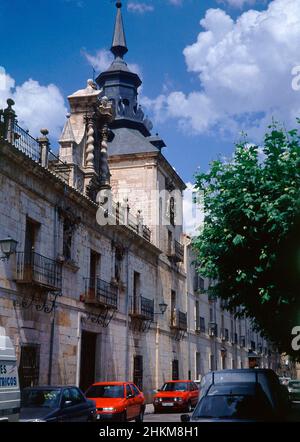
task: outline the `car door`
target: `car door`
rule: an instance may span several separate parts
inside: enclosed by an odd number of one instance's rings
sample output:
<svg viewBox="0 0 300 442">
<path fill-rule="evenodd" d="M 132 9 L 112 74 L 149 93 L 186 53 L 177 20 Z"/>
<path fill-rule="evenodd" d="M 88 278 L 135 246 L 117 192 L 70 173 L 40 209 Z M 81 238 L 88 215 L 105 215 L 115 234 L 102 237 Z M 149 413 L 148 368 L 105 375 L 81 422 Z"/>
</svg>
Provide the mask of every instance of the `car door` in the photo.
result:
<svg viewBox="0 0 300 442">
<path fill-rule="evenodd" d="M 192 397 L 192 403 L 194 407 L 198 402 L 198 398 L 199 390 L 197 384 L 196 385 L 193 381 L 191 384 L 192 388 L 192 393 L 191 391 Z"/>
<path fill-rule="evenodd" d="M 75 387 L 71 387 L 70 390 L 73 412 L 74 420 L 79 421 L 87 421 L 90 416 L 89 406 L 85 398 L 79 389 Z"/>
<path fill-rule="evenodd" d="M 132 390 L 134 395 L 134 415 L 135 417 L 139 416 L 140 413 L 143 405 L 143 398 L 140 392 L 134 384 L 130 384 Z"/>
<path fill-rule="evenodd" d="M 126 384 L 126 393 L 127 411 L 127 419 L 130 420 L 134 418 L 135 416 L 135 401 L 134 394 L 129 384 Z"/>
<path fill-rule="evenodd" d="M 74 387 L 75 388 L 68 388 L 64 389 L 62 396 L 60 413 L 58 419 L 59 421 L 70 422 L 75 422 L 87 420 L 87 413 L 86 406 L 83 404 L 86 403 L 85 399 L 83 398 L 78 389 Z"/>
</svg>

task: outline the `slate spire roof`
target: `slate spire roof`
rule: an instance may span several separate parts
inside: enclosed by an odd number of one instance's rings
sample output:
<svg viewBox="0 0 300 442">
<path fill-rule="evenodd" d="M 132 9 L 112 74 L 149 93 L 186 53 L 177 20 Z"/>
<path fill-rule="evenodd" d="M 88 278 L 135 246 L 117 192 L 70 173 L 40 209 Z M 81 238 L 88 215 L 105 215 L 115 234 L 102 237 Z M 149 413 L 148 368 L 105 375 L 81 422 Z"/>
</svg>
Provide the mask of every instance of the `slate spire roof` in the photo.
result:
<svg viewBox="0 0 300 442">
<path fill-rule="evenodd" d="M 115 57 L 116 58 L 120 57 L 121 58 L 128 52 L 128 48 L 127 48 L 123 22 L 121 10 L 122 5 L 121 1 L 117 1 L 116 4 L 117 10 L 117 14 L 116 18 L 113 38 L 111 50 Z"/>
</svg>

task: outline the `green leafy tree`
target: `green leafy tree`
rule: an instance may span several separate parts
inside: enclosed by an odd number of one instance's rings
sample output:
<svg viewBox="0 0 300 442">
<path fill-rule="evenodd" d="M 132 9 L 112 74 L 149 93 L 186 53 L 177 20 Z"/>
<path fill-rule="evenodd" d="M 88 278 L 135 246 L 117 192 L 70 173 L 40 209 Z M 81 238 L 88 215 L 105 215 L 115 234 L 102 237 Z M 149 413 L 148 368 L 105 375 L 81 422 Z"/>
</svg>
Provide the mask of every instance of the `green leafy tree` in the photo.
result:
<svg viewBox="0 0 300 442">
<path fill-rule="evenodd" d="M 279 350 L 297 357 L 291 348 L 291 332 L 293 327 L 300 324 L 300 148 L 300 137 L 297 129 L 287 132 L 274 123 L 265 137 L 264 145 L 260 147 L 248 144 L 246 139 L 236 145 L 232 159 L 227 161 L 217 160 L 212 162 L 209 172 L 196 174 L 196 188 L 204 192 L 205 223 L 194 243 L 201 274 L 217 282 L 210 289 L 211 294 L 227 301 L 229 308 L 239 316 L 246 315 L 253 320 L 254 327 L 276 344 Z"/>
</svg>

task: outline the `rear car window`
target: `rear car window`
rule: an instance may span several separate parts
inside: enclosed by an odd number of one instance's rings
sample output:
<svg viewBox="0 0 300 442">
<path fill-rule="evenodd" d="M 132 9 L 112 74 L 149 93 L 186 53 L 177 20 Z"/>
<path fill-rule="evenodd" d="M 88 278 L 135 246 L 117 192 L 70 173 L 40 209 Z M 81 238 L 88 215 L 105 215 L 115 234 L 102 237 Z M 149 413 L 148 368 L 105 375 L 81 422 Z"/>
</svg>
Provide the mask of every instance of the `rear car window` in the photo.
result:
<svg viewBox="0 0 300 442">
<path fill-rule="evenodd" d="M 215 384 L 220 383 L 233 383 L 248 382 L 246 383 L 252 382 L 256 382 L 256 374 L 255 372 L 251 373 L 239 373 L 235 372 L 233 373 L 215 373 L 214 376 L 214 382 Z"/>
<path fill-rule="evenodd" d="M 123 385 L 94 385 L 89 388 L 86 392 L 86 396 L 89 398 L 124 398 L 124 389 Z"/>
<path fill-rule="evenodd" d="M 187 391 L 188 389 L 188 383 L 184 382 L 167 382 L 169 383 L 165 383 L 162 388 L 162 391 Z"/>
</svg>

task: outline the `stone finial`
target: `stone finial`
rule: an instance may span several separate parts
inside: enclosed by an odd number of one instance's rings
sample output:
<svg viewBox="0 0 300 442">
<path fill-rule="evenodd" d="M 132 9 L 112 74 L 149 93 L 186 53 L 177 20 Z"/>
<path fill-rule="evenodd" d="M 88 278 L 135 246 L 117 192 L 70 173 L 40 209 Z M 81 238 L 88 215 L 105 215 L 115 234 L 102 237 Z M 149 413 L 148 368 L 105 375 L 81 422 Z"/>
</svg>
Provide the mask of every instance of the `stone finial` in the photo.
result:
<svg viewBox="0 0 300 442">
<path fill-rule="evenodd" d="M 90 87 L 94 89 L 95 90 L 97 90 L 97 86 L 95 82 L 94 83 L 93 79 L 88 79 L 87 82 L 87 87 Z"/>
<path fill-rule="evenodd" d="M 40 132 L 44 137 L 48 137 L 47 136 L 49 133 L 48 129 L 44 128 L 43 127 L 40 131 Z"/>
</svg>

